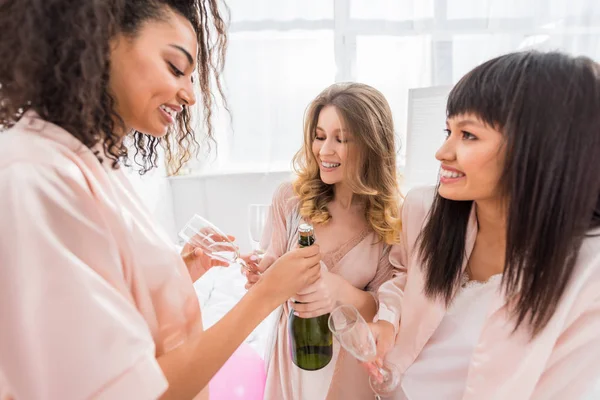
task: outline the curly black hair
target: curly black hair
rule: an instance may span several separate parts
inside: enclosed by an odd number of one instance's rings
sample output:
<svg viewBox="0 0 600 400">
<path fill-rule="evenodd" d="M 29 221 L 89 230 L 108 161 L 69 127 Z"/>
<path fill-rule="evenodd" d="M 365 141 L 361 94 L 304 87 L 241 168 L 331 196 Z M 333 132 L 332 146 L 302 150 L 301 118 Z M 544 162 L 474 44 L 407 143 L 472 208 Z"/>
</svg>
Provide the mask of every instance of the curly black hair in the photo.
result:
<svg viewBox="0 0 600 400">
<path fill-rule="evenodd" d="M 108 90 L 111 40 L 118 33 L 135 36 L 144 21 L 164 19 L 170 9 L 191 21 L 197 35 L 198 45 L 198 77 L 202 98 L 203 117 L 207 138 L 212 141 L 213 129 L 211 119 L 215 97 L 210 88 L 215 86 L 226 108 L 227 106 L 221 84 L 227 41 L 227 19 L 220 14 L 229 15 L 229 10 L 224 3 L 220 9 L 218 0 L 0 0 L 0 25 L 2 32 L 0 39 L 0 97 L 0 131 L 6 130 L 15 124 L 28 109 L 34 110 L 44 119 L 62 127 L 90 148 L 102 143 L 105 155 L 116 169 L 120 161 L 128 161 L 127 146 L 117 133 L 125 124 L 114 110 L 115 102 Z M 135 158 L 143 174 L 157 165 L 157 147 L 162 142 L 172 171 L 178 171 L 193 154 L 198 154 L 200 145 L 191 126 L 190 108 L 184 107 L 175 125 L 162 139 L 138 132 L 132 133 Z M 97 155 L 101 161 L 103 156 L 97 151 Z"/>
</svg>

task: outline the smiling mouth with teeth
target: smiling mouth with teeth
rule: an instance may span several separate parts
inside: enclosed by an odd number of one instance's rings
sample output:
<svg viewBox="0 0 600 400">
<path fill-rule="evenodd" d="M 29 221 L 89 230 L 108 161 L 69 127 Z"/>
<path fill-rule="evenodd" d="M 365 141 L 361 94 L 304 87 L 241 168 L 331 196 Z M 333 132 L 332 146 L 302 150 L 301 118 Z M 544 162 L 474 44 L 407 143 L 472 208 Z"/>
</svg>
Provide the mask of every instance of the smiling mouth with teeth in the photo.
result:
<svg viewBox="0 0 600 400">
<path fill-rule="evenodd" d="M 175 119 L 177 115 L 177 111 L 176 111 L 170 107 L 163 105 L 161 105 L 160 108 L 165 112 L 172 118 Z"/>
<path fill-rule="evenodd" d="M 450 179 L 454 178 L 458 178 L 466 176 L 465 175 L 465 174 L 453 171 L 442 169 L 440 173 L 441 177 L 446 178 L 450 178 Z"/>
<path fill-rule="evenodd" d="M 340 166 L 342 164 L 338 163 L 333 163 L 323 162 L 322 160 L 321 164 L 323 167 L 328 168 L 335 168 Z"/>
</svg>

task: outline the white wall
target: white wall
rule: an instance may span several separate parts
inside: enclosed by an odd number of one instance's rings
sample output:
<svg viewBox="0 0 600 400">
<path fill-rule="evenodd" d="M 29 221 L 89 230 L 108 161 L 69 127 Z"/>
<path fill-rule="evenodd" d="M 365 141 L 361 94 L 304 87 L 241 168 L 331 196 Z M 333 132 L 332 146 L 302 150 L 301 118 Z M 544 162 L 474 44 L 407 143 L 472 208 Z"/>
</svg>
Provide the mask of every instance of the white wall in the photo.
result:
<svg viewBox="0 0 600 400">
<path fill-rule="evenodd" d="M 243 253 L 251 250 L 248 229 L 248 217 L 247 212 L 249 204 L 270 204 L 274 192 L 280 183 L 292 178 L 291 172 L 247 173 L 173 177 L 169 178 L 173 201 L 172 206 L 175 226 L 177 230 L 181 229 L 193 214 L 199 214 L 213 223 L 225 233 L 234 236 Z"/>
<path fill-rule="evenodd" d="M 410 89 L 408 103 L 407 137 L 406 150 L 406 161 L 405 174 L 403 182 L 403 192 L 406 193 L 411 187 L 427 185 L 435 185 L 438 179 L 439 163 L 435 158 L 435 153 L 443 142 L 445 137 L 444 133 L 446 117 L 446 102 L 451 86 L 438 86 L 425 88 Z"/>
<path fill-rule="evenodd" d="M 132 168 L 124 168 L 125 175 L 128 177 L 134 189 L 141 198 L 154 217 L 154 221 L 161 225 L 161 226 L 173 239 L 176 235 L 176 227 L 174 223 L 173 205 L 171 189 L 166 176 L 166 170 L 160 159 L 159 162 L 159 167 L 154 169 L 142 176 Z"/>
<path fill-rule="evenodd" d="M 181 176 L 167 178 L 164 168 L 160 162 L 160 167 L 142 176 L 131 170 L 126 171 L 134 187 L 154 216 L 156 221 L 166 230 L 174 242 L 178 242 L 177 233 L 192 215 L 196 213 L 203 216 L 228 234 L 235 236 L 242 251 L 250 251 L 247 210 L 249 203 L 270 204 L 273 192 L 281 182 L 292 179 L 291 172 L 276 172 L 218 173 L 199 176 Z M 444 138 L 446 100 L 450 86 L 410 89 L 408 105 L 406 164 L 404 171 L 403 192 L 415 186 L 436 183 L 439 164 L 435 159 L 435 153 Z"/>
</svg>

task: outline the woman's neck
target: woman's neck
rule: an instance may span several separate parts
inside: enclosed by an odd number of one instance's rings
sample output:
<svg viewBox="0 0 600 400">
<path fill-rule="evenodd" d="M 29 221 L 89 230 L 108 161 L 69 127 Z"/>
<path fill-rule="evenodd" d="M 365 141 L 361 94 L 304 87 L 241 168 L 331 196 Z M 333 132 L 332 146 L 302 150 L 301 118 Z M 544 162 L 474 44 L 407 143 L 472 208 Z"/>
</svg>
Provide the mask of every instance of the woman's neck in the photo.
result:
<svg viewBox="0 0 600 400">
<path fill-rule="evenodd" d="M 478 225 L 478 231 L 473 251 L 468 263 L 468 268 L 471 279 L 482 281 L 487 281 L 491 276 L 504 272 L 506 245 L 506 212 L 501 202 L 495 201 L 478 201 L 476 204 L 476 213 Z"/>
<path fill-rule="evenodd" d="M 505 244 L 507 231 L 506 230 L 506 208 L 501 200 L 487 200 L 485 201 L 476 201 L 476 213 L 478 225 L 478 234 L 494 239 L 496 242 Z"/>
<path fill-rule="evenodd" d="M 347 210 L 350 209 L 353 204 L 357 204 L 359 200 L 358 201 L 358 196 L 355 195 L 349 186 L 343 183 L 338 183 L 334 185 L 334 197 L 333 201 L 340 205 L 342 208 Z"/>
</svg>

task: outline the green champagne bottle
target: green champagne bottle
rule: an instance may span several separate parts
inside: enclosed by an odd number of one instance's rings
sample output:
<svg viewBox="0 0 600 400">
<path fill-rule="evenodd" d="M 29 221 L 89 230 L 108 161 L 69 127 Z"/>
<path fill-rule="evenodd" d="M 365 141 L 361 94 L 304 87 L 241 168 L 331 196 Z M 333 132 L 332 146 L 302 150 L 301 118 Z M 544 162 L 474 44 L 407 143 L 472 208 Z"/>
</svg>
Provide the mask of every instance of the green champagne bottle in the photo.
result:
<svg viewBox="0 0 600 400">
<path fill-rule="evenodd" d="M 294 310 L 292 309 L 289 316 L 289 322 L 288 326 L 291 358 L 295 365 L 304 370 L 314 371 L 325 367 L 331 361 L 333 353 L 333 341 L 332 334 L 328 326 L 329 313 L 318 317 L 304 319 L 294 315 Z M 301 224 L 299 228 L 299 243 L 300 247 L 305 247 L 314 244 L 315 240 L 313 227 L 309 224 Z"/>
</svg>

